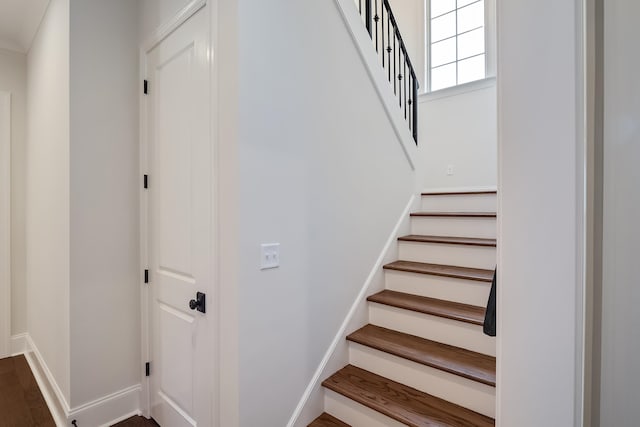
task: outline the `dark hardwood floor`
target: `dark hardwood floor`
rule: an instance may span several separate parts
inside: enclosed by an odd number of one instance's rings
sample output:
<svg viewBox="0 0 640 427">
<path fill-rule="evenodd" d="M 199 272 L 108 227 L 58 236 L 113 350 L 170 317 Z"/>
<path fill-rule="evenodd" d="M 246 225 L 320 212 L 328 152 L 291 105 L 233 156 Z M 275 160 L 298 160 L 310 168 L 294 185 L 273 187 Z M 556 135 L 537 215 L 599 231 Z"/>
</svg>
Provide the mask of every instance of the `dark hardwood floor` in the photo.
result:
<svg viewBox="0 0 640 427">
<path fill-rule="evenodd" d="M 0 360 L 0 427 L 55 427 L 55 423 L 24 356 L 17 356 Z"/>
<path fill-rule="evenodd" d="M 140 416 L 135 416 L 116 424 L 111 427 L 160 427 L 154 420 L 150 420 Z"/>
<path fill-rule="evenodd" d="M 56 427 L 54 421 L 26 360 L 24 356 L 20 355 L 15 357 L 0 359 L 0 427 Z M 160 427 L 153 421 L 139 416 L 135 416 L 116 424 L 117 427 Z"/>
</svg>

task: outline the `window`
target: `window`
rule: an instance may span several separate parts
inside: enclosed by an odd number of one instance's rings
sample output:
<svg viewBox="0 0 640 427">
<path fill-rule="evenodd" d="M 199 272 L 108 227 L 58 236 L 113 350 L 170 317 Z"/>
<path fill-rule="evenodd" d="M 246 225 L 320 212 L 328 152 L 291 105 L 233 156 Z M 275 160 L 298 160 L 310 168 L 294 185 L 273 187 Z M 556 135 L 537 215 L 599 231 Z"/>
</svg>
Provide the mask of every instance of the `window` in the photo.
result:
<svg viewBox="0 0 640 427">
<path fill-rule="evenodd" d="M 428 73 L 429 90 L 434 91 L 486 78 L 487 74 L 486 23 L 485 0 L 429 0 L 427 9 L 428 17 Z"/>
</svg>

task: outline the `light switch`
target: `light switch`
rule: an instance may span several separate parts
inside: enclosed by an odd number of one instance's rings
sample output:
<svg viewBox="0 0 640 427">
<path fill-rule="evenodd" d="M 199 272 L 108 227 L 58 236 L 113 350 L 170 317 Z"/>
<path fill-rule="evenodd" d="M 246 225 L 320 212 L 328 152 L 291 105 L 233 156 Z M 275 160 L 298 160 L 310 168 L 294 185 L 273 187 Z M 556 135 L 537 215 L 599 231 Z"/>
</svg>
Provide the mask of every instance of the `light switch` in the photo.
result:
<svg viewBox="0 0 640 427">
<path fill-rule="evenodd" d="M 260 270 L 275 268 L 279 267 L 279 243 L 270 243 L 266 244 L 261 244 L 261 251 Z"/>
</svg>

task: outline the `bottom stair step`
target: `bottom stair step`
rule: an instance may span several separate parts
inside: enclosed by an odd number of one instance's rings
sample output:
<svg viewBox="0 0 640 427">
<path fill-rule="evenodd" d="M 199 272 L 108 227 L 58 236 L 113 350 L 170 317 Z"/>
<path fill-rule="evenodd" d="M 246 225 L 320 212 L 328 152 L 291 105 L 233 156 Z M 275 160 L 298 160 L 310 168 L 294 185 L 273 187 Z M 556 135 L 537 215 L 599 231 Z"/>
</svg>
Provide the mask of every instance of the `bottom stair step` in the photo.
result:
<svg viewBox="0 0 640 427">
<path fill-rule="evenodd" d="M 332 416 L 326 413 L 323 413 L 311 423 L 308 427 L 352 427 L 347 424 Z"/>
<path fill-rule="evenodd" d="M 351 365 L 348 365 L 323 382 L 323 386 L 350 399 L 411 427 L 445 426 L 458 427 L 487 427 L 495 425 L 495 420 L 449 402 Z"/>
</svg>

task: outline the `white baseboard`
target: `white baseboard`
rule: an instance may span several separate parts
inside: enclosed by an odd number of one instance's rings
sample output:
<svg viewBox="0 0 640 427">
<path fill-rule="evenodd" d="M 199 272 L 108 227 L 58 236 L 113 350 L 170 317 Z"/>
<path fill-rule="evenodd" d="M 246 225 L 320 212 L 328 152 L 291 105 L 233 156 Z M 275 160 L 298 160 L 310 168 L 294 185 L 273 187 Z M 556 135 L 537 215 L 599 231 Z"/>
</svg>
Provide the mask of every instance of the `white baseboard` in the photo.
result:
<svg viewBox="0 0 640 427">
<path fill-rule="evenodd" d="M 306 389 L 286 427 L 299 427 L 306 426 L 316 417 L 321 414 L 324 400 L 321 384 L 325 377 L 337 370 L 345 366 L 348 360 L 348 346 L 346 340 L 347 335 L 367 323 L 367 304 L 366 297 L 376 290 L 376 286 L 382 289 L 384 285 L 384 274 L 382 268 L 384 264 L 397 259 L 397 239 L 401 232 L 409 231 L 410 219 L 409 213 L 419 204 L 419 197 L 412 195 L 401 215 L 396 223 L 362 287 Z"/>
<path fill-rule="evenodd" d="M 41 392 L 53 417 L 57 427 L 67 427 L 68 423 L 67 414 L 69 410 L 69 406 L 60 389 L 39 351 L 28 334 L 26 336 L 26 347 L 25 356 Z"/>
<path fill-rule="evenodd" d="M 470 192 L 493 191 L 497 191 L 497 186 L 479 186 L 445 187 L 438 187 L 424 188 L 422 193 L 436 193 L 459 192 Z"/>
<path fill-rule="evenodd" d="M 27 333 L 22 333 L 11 336 L 10 343 L 10 352 L 11 356 L 15 356 L 23 354 L 27 351 Z"/>
<path fill-rule="evenodd" d="M 141 385 L 135 385 L 95 400 L 72 409 L 69 413 L 67 417 L 69 421 L 76 420 L 79 426 L 94 426 L 107 427 L 132 416 L 141 414 L 140 407 L 140 401 Z"/>
<path fill-rule="evenodd" d="M 106 427 L 135 415 L 140 415 L 140 401 L 141 385 L 135 385 L 79 406 L 71 408 L 38 349 L 28 334 L 15 335 L 16 349 L 20 349 L 19 345 L 23 345 L 22 352 L 25 356 L 42 394 L 53 417 L 57 427 L 68 427 L 72 421 L 76 419 L 78 426 Z"/>
</svg>

